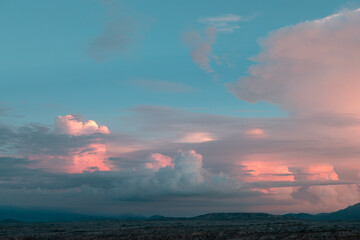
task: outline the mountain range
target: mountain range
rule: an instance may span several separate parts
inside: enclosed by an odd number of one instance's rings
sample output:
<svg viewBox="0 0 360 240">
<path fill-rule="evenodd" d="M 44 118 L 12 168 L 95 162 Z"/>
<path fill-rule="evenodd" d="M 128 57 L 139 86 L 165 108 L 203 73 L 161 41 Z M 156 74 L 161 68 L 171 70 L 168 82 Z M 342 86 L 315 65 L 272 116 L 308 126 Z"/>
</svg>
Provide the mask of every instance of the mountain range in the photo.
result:
<svg viewBox="0 0 360 240">
<path fill-rule="evenodd" d="M 150 217 L 138 216 L 140 215 L 126 214 L 120 215 L 116 217 L 107 217 L 91 216 L 68 212 L 31 209 L 25 209 L 10 207 L 0 207 L 0 223 L 15 223 L 20 221 L 31 222 L 63 222 L 80 221 L 103 220 L 127 220 L 125 221 L 134 220 L 162 221 L 171 220 L 195 220 L 218 221 L 229 220 L 227 221 L 236 220 L 280 220 L 291 219 L 312 220 L 337 221 L 360 220 L 360 202 L 344 209 L 335 212 L 315 214 L 301 213 L 292 213 L 281 215 L 277 215 L 265 213 L 210 213 L 193 217 L 168 217 L 156 215 Z"/>
</svg>

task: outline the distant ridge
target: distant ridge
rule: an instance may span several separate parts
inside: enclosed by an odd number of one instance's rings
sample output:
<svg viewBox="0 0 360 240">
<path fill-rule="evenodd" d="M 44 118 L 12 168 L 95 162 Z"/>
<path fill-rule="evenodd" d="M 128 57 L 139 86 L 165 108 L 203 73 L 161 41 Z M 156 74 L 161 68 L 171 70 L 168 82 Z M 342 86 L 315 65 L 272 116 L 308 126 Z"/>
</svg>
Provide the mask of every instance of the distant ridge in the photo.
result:
<svg viewBox="0 0 360 240">
<path fill-rule="evenodd" d="M 277 219 L 287 219 L 288 217 L 281 215 L 275 215 L 264 213 L 210 213 L 206 214 L 192 217 L 168 217 L 157 215 L 152 216 L 147 219 L 148 220 L 199 220 L 216 221 L 237 220 L 256 220 Z"/>
<path fill-rule="evenodd" d="M 323 213 L 315 215 L 317 219 L 334 220 L 360 220 L 360 203 L 356 203 L 358 204 L 353 205 L 341 210 L 335 212 L 329 213 Z"/>
<path fill-rule="evenodd" d="M 18 220 L 12 219 L 6 218 L 8 219 L 1 220 L 0 223 L 20 223 L 23 222 Z"/>
<path fill-rule="evenodd" d="M 211 213 L 194 217 L 190 219 L 199 220 L 248 220 L 273 219 L 277 219 L 284 218 L 284 216 L 279 215 L 275 215 L 264 213 Z"/>
<path fill-rule="evenodd" d="M 294 214 L 287 214 L 283 215 L 285 216 L 298 219 L 319 220 L 360 220 L 360 203 L 356 203 L 358 204 L 353 205 L 341 210 L 335 212 L 329 213 L 322 213 L 313 215 L 313 214 L 302 213 Z"/>
<path fill-rule="evenodd" d="M 265 213 L 211 213 L 190 217 L 168 217 L 159 215 L 155 215 L 150 217 L 146 217 L 129 213 L 112 217 L 90 216 L 75 213 L 55 211 L 40 209 L 27 209 L 8 207 L 0 207 L 0 223 L 38 222 L 62 222 L 85 221 L 101 220 L 124 221 L 163 221 L 186 220 L 225 221 L 240 220 L 244 221 L 255 220 L 287 220 L 291 219 L 308 220 L 340 221 L 355 220 L 360 220 L 360 203 L 356 204 L 335 212 L 329 213 L 312 214 L 304 213 L 292 213 L 281 215 L 276 215 Z"/>
<path fill-rule="evenodd" d="M 124 214 L 117 216 L 108 217 L 100 216 L 94 216 L 76 213 L 64 211 L 55 210 L 47 209 L 37 209 L 9 207 L 4 206 L 0 206 L 0 223 L 6 220 L 11 220 L 25 222 L 67 222 L 82 221 L 105 220 L 115 220 L 113 221 L 121 220 L 130 221 L 143 220 L 147 219 L 146 217 L 129 213 Z"/>
</svg>

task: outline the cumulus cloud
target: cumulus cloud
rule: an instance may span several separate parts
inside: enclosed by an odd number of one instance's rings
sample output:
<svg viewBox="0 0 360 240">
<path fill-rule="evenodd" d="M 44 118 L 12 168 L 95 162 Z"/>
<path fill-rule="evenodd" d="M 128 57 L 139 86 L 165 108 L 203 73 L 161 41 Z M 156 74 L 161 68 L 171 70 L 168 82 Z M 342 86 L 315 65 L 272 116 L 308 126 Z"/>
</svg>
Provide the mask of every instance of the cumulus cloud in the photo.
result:
<svg viewBox="0 0 360 240">
<path fill-rule="evenodd" d="M 152 214 L 164 212 L 167 206 L 174 204 L 178 207 L 195 204 L 194 200 L 203 202 L 206 198 L 208 207 L 216 207 L 218 203 L 214 200 L 235 198 L 246 199 L 261 195 L 260 193 L 244 188 L 240 182 L 223 173 L 212 174 L 203 167 L 203 156 L 193 150 L 179 150 L 171 163 L 167 162 L 157 169 L 149 170 L 144 168 L 119 170 L 106 172 L 102 171 L 90 172 L 85 172 L 81 174 L 71 174 L 63 172 L 49 172 L 42 169 L 34 169 L 27 166 L 31 162 L 26 159 L 18 158 L 0 157 L 1 172 L 6 172 L 0 175 L 1 187 L 0 193 L 5 197 L 0 199 L 0 204 L 4 205 L 13 199 L 12 205 L 25 204 L 15 199 L 24 198 L 28 199 L 26 206 L 48 206 L 60 208 L 83 209 L 88 213 L 98 209 L 103 213 L 108 211 L 101 202 L 107 201 L 112 210 L 108 213 L 113 214 L 113 209 L 126 205 L 126 209 L 131 209 L 135 212 L 140 213 L 139 206 L 148 205 L 144 210 Z M 153 161 L 156 157 L 159 161 L 167 156 L 157 153 L 152 156 Z M 162 203 L 163 208 L 153 209 L 156 202 Z M 180 203 L 177 199 L 181 199 Z"/>
<path fill-rule="evenodd" d="M 326 206 L 330 209 L 357 202 L 353 197 L 346 201 L 341 195 L 349 195 L 357 188 L 359 167 L 357 165 L 359 154 L 355 146 L 359 145 L 360 125 L 358 121 L 360 113 L 359 96 L 357 90 L 360 86 L 360 71 L 356 64 L 359 60 L 360 46 L 359 41 L 360 9 L 342 11 L 321 19 L 302 22 L 296 25 L 282 28 L 271 33 L 261 43 L 263 50 L 255 57 L 251 59 L 256 63 L 248 68 L 248 76 L 241 77 L 237 82 L 228 85 L 230 91 L 239 98 L 252 103 L 262 101 L 268 102 L 282 106 L 285 111 L 289 112 L 290 117 L 276 123 L 264 123 L 267 137 L 272 140 L 258 139 L 265 148 L 255 150 L 247 156 L 254 156 L 253 161 L 246 161 L 246 156 L 240 161 L 241 169 L 252 178 L 264 177 L 264 173 L 255 175 L 256 172 L 266 171 L 268 178 L 278 170 L 283 174 L 287 174 L 293 178 L 296 184 L 313 183 L 307 186 L 299 186 L 282 191 L 282 196 L 290 197 L 299 202 L 299 206 L 310 209 L 315 205 L 322 208 Z M 316 186 L 313 181 L 328 183 L 349 181 L 347 185 Z M 265 166 L 274 165 L 274 171 L 267 171 Z M 262 158 L 259 164 L 256 157 L 261 151 Z M 278 141 L 282 142 L 283 147 L 276 147 Z M 277 190 L 273 192 L 281 196 Z M 359 196 L 356 192 L 352 196 Z"/>
<path fill-rule="evenodd" d="M 299 116 L 307 116 L 319 113 L 352 114 L 360 114 L 359 95 L 356 90 L 360 88 L 360 71 L 357 65 L 360 54 L 360 32 L 358 28 L 360 21 L 360 9 L 355 10 L 346 10 L 328 17 L 318 20 L 302 22 L 294 26 L 289 26 L 273 32 L 262 42 L 263 51 L 253 59 L 257 64 L 250 67 L 248 71 L 249 75 L 241 78 L 235 83 L 229 85 L 229 89 L 239 98 L 251 102 L 265 101 L 280 105 L 292 114 Z"/>
<path fill-rule="evenodd" d="M 97 170 L 102 171 L 110 171 L 109 163 L 105 163 L 107 158 L 106 151 L 106 145 L 99 140 L 84 147 L 73 150 L 71 154 L 65 157 L 61 156 L 56 156 L 52 155 L 46 156 L 42 154 L 41 159 L 51 159 L 56 158 L 61 161 L 61 159 L 66 159 L 72 163 L 65 167 L 65 171 L 72 173 L 81 173 L 85 171 L 93 171 Z M 83 122 L 78 120 L 72 115 L 67 115 L 65 116 L 58 116 L 55 121 L 55 130 L 61 133 L 71 135 L 89 135 L 97 133 L 108 134 L 110 133 L 109 129 L 105 126 L 101 125 L 99 126 L 95 121 L 91 120 Z M 50 164 L 47 161 L 44 167 L 49 167 Z M 36 156 L 31 156 L 31 158 L 36 159 L 40 157 Z"/>
<path fill-rule="evenodd" d="M 94 170 L 106 171 L 110 170 L 111 163 L 107 163 L 107 151 L 104 137 L 111 133 L 106 126 L 99 126 L 96 122 L 91 120 L 83 122 L 70 115 L 56 117 L 54 126 L 49 126 L 37 124 L 30 124 L 20 127 L 12 127 L 6 126 L 0 127 L 1 136 L 0 141 L 4 143 L 0 151 L 4 154 L 27 157 L 32 163 L 30 167 L 46 169 L 53 172 L 59 172 L 80 173 L 86 171 L 96 171 Z"/>
<path fill-rule="evenodd" d="M 207 73 L 215 72 L 211 66 L 212 60 L 217 58 L 212 52 L 212 46 L 216 40 L 216 33 L 217 31 L 215 27 L 208 27 L 205 31 L 203 36 L 198 32 L 195 31 L 186 33 L 184 39 L 186 44 L 191 47 L 190 55 L 193 62 L 197 65 L 203 70 Z"/>
<path fill-rule="evenodd" d="M 156 106 L 139 106 L 131 111 L 136 114 L 130 120 L 134 127 L 142 119 L 146 119 L 145 125 L 138 126 L 142 134 L 156 134 L 147 141 L 123 135 L 101 133 L 98 123 L 96 128 L 86 128 L 88 120 L 81 120 L 76 117 L 64 125 L 68 130 L 68 125 L 77 127 L 69 129 L 86 129 L 79 134 L 69 134 L 77 131 L 61 131 L 55 127 L 32 124 L 18 128 L 0 127 L 0 142 L 3 149 L 10 149 L 20 156 L 5 160 L 1 172 L 11 171 L 11 178 L 2 183 L 3 187 L 10 189 L 26 186 L 26 191 L 19 191 L 17 196 L 28 197 L 35 194 L 39 198 L 46 198 L 55 205 L 69 200 L 69 196 L 79 203 L 85 199 L 95 199 L 114 202 L 113 208 L 117 206 L 116 201 L 122 201 L 128 207 L 133 203 L 133 209 L 138 209 L 139 205 L 148 206 L 144 210 L 149 211 L 158 203 L 163 202 L 172 206 L 181 199 L 182 204 L 194 206 L 194 199 L 200 202 L 212 198 L 204 212 L 225 208 L 215 208 L 229 202 L 229 212 L 243 204 L 248 209 L 270 211 L 285 211 L 292 210 L 296 207 L 299 211 L 334 210 L 356 202 L 358 194 L 349 192 L 354 190 L 359 179 L 356 163 L 359 152 L 358 145 L 351 146 L 346 143 L 341 143 L 317 136 L 313 129 L 320 126 L 322 121 L 312 119 L 308 121 L 301 119 L 246 119 L 191 112 Z M 217 137 L 216 141 L 186 142 L 178 142 L 181 132 L 206 132 Z M 351 126 L 358 125 L 356 121 L 328 120 L 330 124 L 326 124 L 326 128 L 339 130 Z M 267 134 L 266 138 L 250 137 L 243 133 L 259 125 Z M 310 205 L 308 192 L 318 197 L 317 204 Z M 93 207 L 99 203 L 89 202 L 89 208 Z M 355 170 L 349 179 L 348 169 Z M 293 208 L 283 209 L 284 202 Z M 139 148 L 124 149 L 133 145 Z M 173 138 L 164 137 L 169 135 L 173 134 Z M 20 184 L 18 176 L 22 175 Z M 176 151 L 184 148 L 189 150 Z M 252 203 L 254 208 L 248 208 Z M 350 196 L 344 200 L 343 196 Z"/>
<path fill-rule="evenodd" d="M 158 170 L 161 168 L 169 166 L 171 167 L 173 166 L 172 162 L 172 158 L 170 156 L 164 155 L 160 153 L 153 153 L 149 155 L 146 164 L 145 162 L 145 167 L 151 169 Z"/>
<path fill-rule="evenodd" d="M 68 134 L 73 135 L 83 135 L 97 133 L 109 134 L 110 132 L 108 128 L 106 126 L 102 125 L 99 126 L 96 122 L 92 120 L 87 120 L 89 121 L 85 122 L 80 121 L 75 117 L 71 115 L 67 115 L 65 116 L 58 116 L 55 121 L 55 129 L 60 133 Z"/>
<path fill-rule="evenodd" d="M 264 194 L 267 198 L 259 197 L 267 200 L 262 209 L 268 211 L 329 211 L 338 209 L 357 202 L 356 198 L 342 199 L 341 194 L 349 195 L 359 181 L 360 168 L 356 167 L 359 155 L 357 133 L 351 129 L 358 126 L 359 122 L 354 117 L 327 115 L 315 116 L 307 118 L 280 118 L 248 119 L 190 112 L 173 108 L 156 106 L 138 106 L 130 110 L 134 115 L 131 119 L 132 124 L 136 124 L 137 119 L 147 119 L 138 127 L 147 134 L 159 134 L 169 136 L 174 133 L 210 132 L 216 137 L 216 141 L 203 141 L 188 143 L 181 143 L 175 138 L 165 137 L 162 141 L 155 137 L 158 145 L 151 146 L 159 152 L 170 152 L 183 147 L 185 144 L 203 153 L 207 160 L 203 163 L 208 171 L 213 173 L 224 171 L 230 178 L 234 178 L 246 185 L 247 189 Z M 271 200 L 286 201 L 289 207 L 285 209 L 283 205 L 267 205 Z M 310 195 L 314 195 L 319 200 L 312 204 Z M 351 170 L 351 174 L 347 174 Z"/>
</svg>

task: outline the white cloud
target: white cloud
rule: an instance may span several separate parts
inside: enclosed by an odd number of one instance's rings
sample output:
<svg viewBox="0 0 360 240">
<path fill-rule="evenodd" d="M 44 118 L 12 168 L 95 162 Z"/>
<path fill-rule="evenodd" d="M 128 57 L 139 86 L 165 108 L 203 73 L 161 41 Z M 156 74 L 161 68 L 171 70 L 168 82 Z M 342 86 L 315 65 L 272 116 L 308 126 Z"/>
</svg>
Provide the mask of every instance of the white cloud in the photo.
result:
<svg viewBox="0 0 360 240">
<path fill-rule="evenodd" d="M 68 115 L 64 116 L 58 116 L 55 120 L 55 129 L 60 133 L 68 134 L 73 135 L 83 135 L 97 133 L 109 134 L 110 132 L 108 128 L 104 125 L 99 126 L 96 122 L 92 120 L 87 120 L 89 121 L 85 122 L 80 121 L 75 117 L 71 115 Z"/>
</svg>

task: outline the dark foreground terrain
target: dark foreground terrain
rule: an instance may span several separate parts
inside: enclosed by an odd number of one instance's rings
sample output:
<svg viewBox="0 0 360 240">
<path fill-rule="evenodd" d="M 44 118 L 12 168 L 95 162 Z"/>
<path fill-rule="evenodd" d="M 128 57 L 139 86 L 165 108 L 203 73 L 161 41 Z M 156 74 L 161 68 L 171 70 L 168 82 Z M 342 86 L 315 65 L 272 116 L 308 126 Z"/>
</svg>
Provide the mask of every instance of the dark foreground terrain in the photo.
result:
<svg viewBox="0 0 360 240">
<path fill-rule="evenodd" d="M 7 221 L 0 223 L 0 239 L 110 239 L 218 239 L 296 239 L 360 239 L 360 221 L 346 221 L 332 222 L 308 220 L 282 219 L 246 220 L 227 219 L 223 220 L 199 219 L 165 219 L 163 220 L 127 221 L 108 220 L 59 223 L 23 223 Z"/>
<path fill-rule="evenodd" d="M 8 208 L 0 209 L 0 229 L 0 239 L 50 239 L 129 239 L 218 239 L 269 240 L 282 239 L 290 240 L 302 239 L 306 240 L 317 239 L 327 239 L 360 240 L 360 203 L 332 213 L 310 214 L 303 213 L 297 214 L 274 215 L 265 213 L 213 213 L 187 218 L 175 218 L 156 215 L 148 218 L 139 216 L 128 215 L 109 220 L 79 215 L 51 212 L 16 210 Z M 6 219 L 11 218 L 21 221 Z"/>
</svg>

